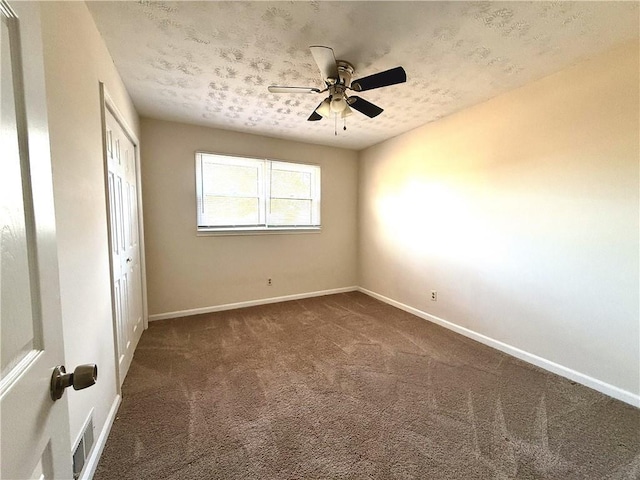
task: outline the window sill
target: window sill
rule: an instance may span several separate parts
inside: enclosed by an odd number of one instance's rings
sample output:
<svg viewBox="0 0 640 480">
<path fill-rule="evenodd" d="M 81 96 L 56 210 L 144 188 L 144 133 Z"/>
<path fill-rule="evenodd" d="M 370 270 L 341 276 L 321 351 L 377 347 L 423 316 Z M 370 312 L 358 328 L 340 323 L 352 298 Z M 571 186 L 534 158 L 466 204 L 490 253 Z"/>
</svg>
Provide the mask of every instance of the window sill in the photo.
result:
<svg viewBox="0 0 640 480">
<path fill-rule="evenodd" d="M 235 236 L 258 235 L 287 234 L 308 234 L 321 233 L 321 227 L 307 227 L 291 228 L 284 227 L 280 228 L 254 228 L 220 229 L 215 229 L 197 230 L 196 236 Z"/>
</svg>

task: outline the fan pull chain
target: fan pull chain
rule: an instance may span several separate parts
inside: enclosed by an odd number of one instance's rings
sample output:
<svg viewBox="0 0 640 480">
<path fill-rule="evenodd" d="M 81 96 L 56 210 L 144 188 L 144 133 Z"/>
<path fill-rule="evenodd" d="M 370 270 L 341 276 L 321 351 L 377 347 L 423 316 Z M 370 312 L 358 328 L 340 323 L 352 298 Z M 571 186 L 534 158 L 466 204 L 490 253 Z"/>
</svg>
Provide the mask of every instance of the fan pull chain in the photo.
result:
<svg viewBox="0 0 640 480">
<path fill-rule="evenodd" d="M 338 135 L 337 130 L 337 122 L 338 116 L 337 112 L 334 116 L 334 135 L 336 136 Z M 347 130 L 346 123 L 346 117 L 344 117 L 343 120 L 343 130 L 345 131 Z"/>
</svg>

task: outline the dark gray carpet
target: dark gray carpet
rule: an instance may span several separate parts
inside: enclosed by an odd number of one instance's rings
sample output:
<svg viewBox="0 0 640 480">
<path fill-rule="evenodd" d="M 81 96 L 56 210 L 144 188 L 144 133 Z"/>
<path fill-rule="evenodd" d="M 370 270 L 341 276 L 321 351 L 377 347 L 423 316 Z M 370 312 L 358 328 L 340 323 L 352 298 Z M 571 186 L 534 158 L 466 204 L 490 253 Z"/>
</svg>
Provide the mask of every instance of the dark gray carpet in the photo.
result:
<svg viewBox="0 0 640 480">
<path fill-rule="evenodd" d="M 123 400 L 95 476 L 96 480 L 115 479 L 411 479 L 580 479 L 635 480 L 640 478 L 640 410 L 520 361 L 371 298 L 355 292 L 152 323 L 142 337 L 123 388 Z"/>
</svg>

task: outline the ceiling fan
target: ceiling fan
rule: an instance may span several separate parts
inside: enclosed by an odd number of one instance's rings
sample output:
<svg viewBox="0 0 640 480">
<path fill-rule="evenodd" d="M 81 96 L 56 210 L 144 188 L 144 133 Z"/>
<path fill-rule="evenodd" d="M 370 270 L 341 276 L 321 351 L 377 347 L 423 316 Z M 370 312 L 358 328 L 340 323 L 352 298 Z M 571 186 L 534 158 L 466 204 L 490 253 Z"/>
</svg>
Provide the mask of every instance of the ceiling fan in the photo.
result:
<svg viewBox="0 0 640 480">
<path fill-rule="evenodd" d="M 351 81 L 356 69 L 351 64 L 342 60 L 336 60 L 333 50 L 329 47 L 323 46 L 310 46 L 311 53 L 322 75 L 326 88 L 322 89 L 305 87 L 277 86 L 269 86 L 268 90 L 272 93 L 323 93 L 328 92 L 329 96 L 320 103 L 309 117 L 307 121 L 316 121 L 334 116 L 344 118 L 352 114 L 352 108 L 371 118 L 375 117 L 383 112 L 382 108 L 358 96 L 349 96 L 345 93 L 349 90 L 360 92 L 406 82 L 406 72 L 401 66 Z"/>
</svg>

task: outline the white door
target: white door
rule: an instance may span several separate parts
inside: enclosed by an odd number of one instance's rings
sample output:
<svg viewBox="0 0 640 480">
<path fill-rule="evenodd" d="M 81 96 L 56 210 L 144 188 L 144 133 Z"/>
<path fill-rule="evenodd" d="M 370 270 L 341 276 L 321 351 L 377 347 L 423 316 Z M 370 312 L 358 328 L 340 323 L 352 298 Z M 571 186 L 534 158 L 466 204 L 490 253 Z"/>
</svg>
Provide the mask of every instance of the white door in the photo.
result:
<svg viewBox="0 0 640 480">
<path fill-rule="evenodd" d="M 113 278 L 114 310 L 116 323 L 118 363 L 120 383 L 123 382 L 133 357 L 134 352 L 143 329 L 143 306 L 139 226 L 138 221 L 138 201 L 136 175 L 136 147 L 109 108 L 105 108 L 105 137 L 108 174 L 108 184 L 111 255 Z"/>
<path fill-rule="evenodd" d="M 0 40 L 1 79 L 0 84 L 1 122 L 0 143 L 0 352 L 1 361 L 0 394 L 1 414 L 0 475 L 1 479 L 48 478 L 64 479 L 72 477 L 68 415 L 66 395 L 56 402 L 50 396 L 50 380 L 54 367 L 63 363 L 63 345 L 50 157 L 39 14 L 39 6 L 34 2 L 15 2 L 11 6 L 0 0 L 1 33 Z"/>
</svg>

